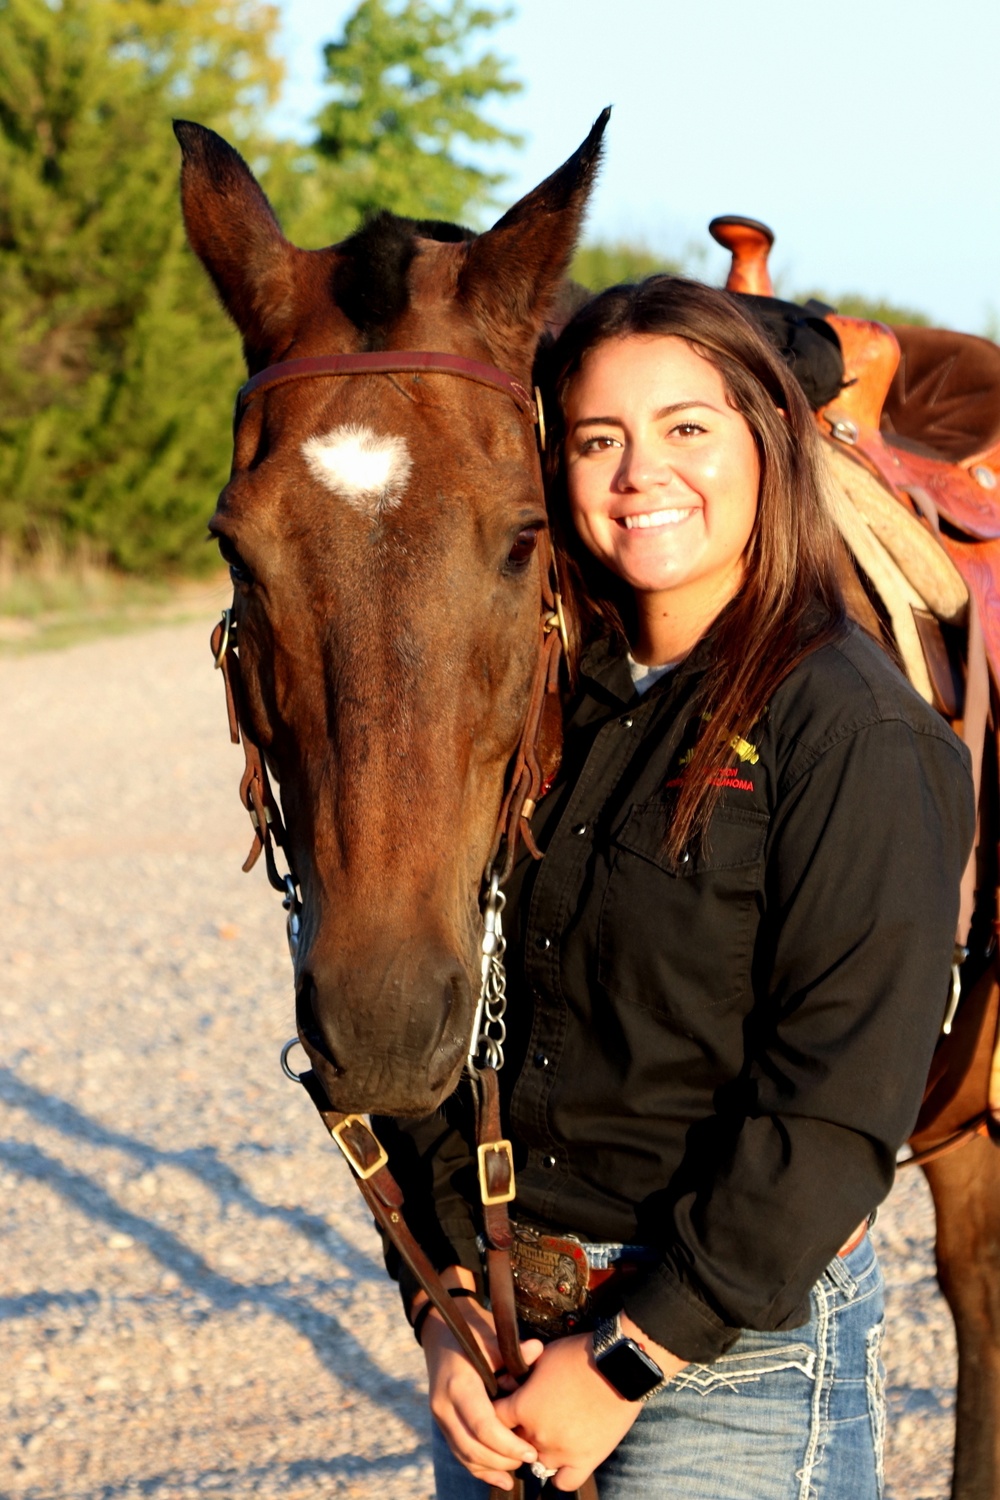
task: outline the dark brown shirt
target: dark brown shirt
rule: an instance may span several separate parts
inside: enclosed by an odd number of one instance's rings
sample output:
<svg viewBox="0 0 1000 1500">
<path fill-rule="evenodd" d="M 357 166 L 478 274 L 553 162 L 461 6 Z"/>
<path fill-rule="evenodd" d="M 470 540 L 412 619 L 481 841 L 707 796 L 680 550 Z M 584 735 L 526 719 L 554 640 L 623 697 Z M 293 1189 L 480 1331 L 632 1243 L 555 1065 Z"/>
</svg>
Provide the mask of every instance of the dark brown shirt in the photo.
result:
<svg viewBox="0 0 1000 1500">
<path fill-rule="evenodd" d="M 897 1149 L 912 1128 L 947 999 L 961 873 L 974 829 L 971 783 L 966 750 L 871 641 L 852 626 L 842 640 L 813 652 L 781 685 L 760 725 L 745 726 L 707 840 L 675 862 L 664 851 L 676 784 L 698 725 L 696 695 L 707 644 L 638 699 L 623 658 L 606 645 L 591 649 L 568 721 L 562 780 L 534 817 L 545 859 L 520 863 L 509 894 L 508 1044 L 501 1084 L 518 1162 L 516 1214 L 586 1238 L 654 1245 L 661 1259 L 629 1282 L 625 1310 L 650 1337 L 685 1359 L 711 1360 L 746 1328 L 777 1329 L 806 1321 L 809 1290 L 849 1233 L 889 1192 Z M 441 1116 L 397 1129 L 383 1122 L 418 1232 L 436 1259 L 474 1261 L 474 1182 L 468 1163 L 466 1106 L 457 1098 Z"/>
</svg>

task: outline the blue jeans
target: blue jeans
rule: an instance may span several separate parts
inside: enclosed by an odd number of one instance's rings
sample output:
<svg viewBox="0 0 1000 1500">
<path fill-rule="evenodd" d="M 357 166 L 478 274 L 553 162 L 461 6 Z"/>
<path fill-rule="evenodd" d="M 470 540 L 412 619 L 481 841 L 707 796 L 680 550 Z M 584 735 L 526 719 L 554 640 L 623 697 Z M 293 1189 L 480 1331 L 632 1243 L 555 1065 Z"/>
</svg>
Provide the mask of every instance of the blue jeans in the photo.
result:
<svg viewBox="0 0 1000 1500">
<path fill-rule="evenodd" d="M 689 1365 L 648 1401 L 627 1436 L 596 1473 L 600 1500 L 881 1500 L 885 1408 L 880 1350 L 883 1328 L 883 1283 L 869 1236 L 849 1256 L 832 1262 L 811 1293 L 811 1320 L 800 1328 L 770 1333 L 745 1331 L 728 1352 L 710 1365 Z M 485 1500 L 489 1490 L 453 1459 L 435 1425 L 434 1460 L 438 1500 Z"/>
</svg>

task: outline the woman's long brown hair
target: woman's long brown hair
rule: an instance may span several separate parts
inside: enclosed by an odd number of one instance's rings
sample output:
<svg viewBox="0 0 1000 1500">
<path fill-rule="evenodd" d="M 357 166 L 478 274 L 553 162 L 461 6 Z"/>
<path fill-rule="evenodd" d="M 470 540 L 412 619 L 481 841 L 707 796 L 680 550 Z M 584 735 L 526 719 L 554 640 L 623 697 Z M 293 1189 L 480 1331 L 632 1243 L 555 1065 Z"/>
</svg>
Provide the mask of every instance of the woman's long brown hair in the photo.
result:
<svg viewBox="0 0 1000 1500">
<path fill-rule="evenodd" d="M 804 657 L 845 630 L 845 608 L 838 580 L 836 535 L 824 504 L 818 474 L 818 442 L 811 411 L 794 377 L 735 296 L 680 277 L 656 276 L 636 285 L 612 287 L 586 304 L 567 325 L 545 359 L 553 430 L 549 450 L 550 514 L 565 603 L 571 623 L 573 671 L 582 648 L 599 635 L 614 634 L 626 645 L 637 627 L 633 590 L 588 552 L 571 521 L 565 479 L 563 405 L 568 388 L 591 351 L 608 340 L 636 336 L 679 336 L 720 371 L 731 406 L 743 415 L 755 439 L 760 467 L 758 510 L 745 556 L 745 577 L 739 592 L 711 625 L 712 650 L 700 685 L 698 708 L 705 720 L 683 777 L 667 843 L 668 852 L 677 858 L 694 839 L 704 841 L 727 768 L 734 762 L 733 737 L 750 739 L 778 685 Z"/>
</svg>

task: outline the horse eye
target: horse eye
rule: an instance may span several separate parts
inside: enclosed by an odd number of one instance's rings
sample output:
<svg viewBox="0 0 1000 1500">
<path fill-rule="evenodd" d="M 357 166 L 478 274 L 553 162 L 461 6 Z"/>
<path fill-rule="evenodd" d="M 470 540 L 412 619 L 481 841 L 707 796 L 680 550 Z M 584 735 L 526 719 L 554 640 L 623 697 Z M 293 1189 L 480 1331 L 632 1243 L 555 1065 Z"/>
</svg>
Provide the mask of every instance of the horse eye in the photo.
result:
<svg viewBox="0 0 1000 1500">
<path fill-rule="evenodd" d="M 234 583 L 241 584 L 252 584 L 254 580 L 253 574 L 229 538 L 223 535 L 218 535 L 217 540 L 221 556 L 228 565 L 231 577 Z"/>
<path fill-rule="evenodd" d="M 528 562 L 536 547 L 538 538 L 539 527 L 527 527 L 520 531 L 516 537 L 508 555 L 507 561 L 509 566 L 516 567 L 523 566 Z"/>
</svg>

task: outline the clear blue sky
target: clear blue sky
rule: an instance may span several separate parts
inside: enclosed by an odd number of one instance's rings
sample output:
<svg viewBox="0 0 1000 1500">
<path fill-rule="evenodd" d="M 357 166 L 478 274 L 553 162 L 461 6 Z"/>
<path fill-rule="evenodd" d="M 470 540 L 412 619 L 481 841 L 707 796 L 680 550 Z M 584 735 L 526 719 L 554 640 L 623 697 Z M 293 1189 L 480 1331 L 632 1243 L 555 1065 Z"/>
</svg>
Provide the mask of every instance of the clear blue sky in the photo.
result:
<svg viewBox="0 0 1000 1500">
<path fill-rule="evenodd" d="M 555 168 L 579 142 L 603 104 L 614 105 L 605 164 L 588 224 L 591 237 L 634 239 L 669 254 L 706 237 L 706 224 L 716 213 L 742 213 L 767 221 L 778 235 L 771 262 L 785 289 L 855 290 L 923 308 L 944 325 L 981 333 L 1000 307 L 1000 0 L 684 0 L 522 0 L 513 19 L 493 31 L 490 46 L 509 58 L 525 92 L 492 108 L 494 119 L 528 137 L 523 151 L 489 158 L 511 175 L 502 193 L 505 206 Z M 336 37 L 355 0 L 278 0 L 289 76 L 277 120 L 284 131 L 308 137 L 308 119 L 322 102 L 320 44 Z M 725 259 L 716 251 L 705 266 L 706 279 L 719 279 Z"/>
</svg>

